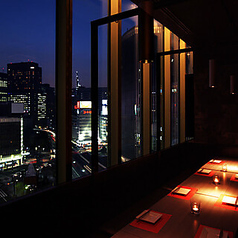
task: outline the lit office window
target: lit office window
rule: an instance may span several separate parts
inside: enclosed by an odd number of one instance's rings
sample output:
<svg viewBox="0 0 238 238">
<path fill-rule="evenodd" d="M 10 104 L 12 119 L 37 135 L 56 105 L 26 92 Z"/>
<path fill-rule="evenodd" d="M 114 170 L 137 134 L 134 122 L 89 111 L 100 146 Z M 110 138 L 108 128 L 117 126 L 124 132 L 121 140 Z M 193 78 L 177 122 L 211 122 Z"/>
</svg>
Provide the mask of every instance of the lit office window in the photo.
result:
<svg viewBox="0 0 238 238">
<path fill-rule="evenodd" d="M 55 45 L 55 0 L 29 1 L 25 0 L 19 1 L 11 0 L 1 2 L 1 8 L 2 12 L 0 16 L 1 33 L 0 60 L 0 65 L 3 70 L 0 74 L 0 187 L 0 203 L 4 203 L 18 197 L 38 191 L 56 184 L 55 116 Z"/>
</svg>

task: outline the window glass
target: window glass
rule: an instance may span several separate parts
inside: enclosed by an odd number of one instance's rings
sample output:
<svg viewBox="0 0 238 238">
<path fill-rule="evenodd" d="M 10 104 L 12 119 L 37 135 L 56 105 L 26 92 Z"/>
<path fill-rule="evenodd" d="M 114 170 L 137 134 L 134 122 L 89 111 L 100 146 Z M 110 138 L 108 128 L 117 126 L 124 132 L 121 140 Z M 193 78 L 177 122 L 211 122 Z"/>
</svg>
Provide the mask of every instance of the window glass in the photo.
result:
<svg viewBox="0 0 238 238">
<path fill-rule="evenodd" d="M 121 133 L 122 139 L 122 152 L 121 156 L 122 162 L 124 162 L 137 157 L 141 155 L 141 99 L 141 66 L 139 62 L 138 47 L 138 17 L 134 17 L 128 19 L 122 20 L 122 24 L 121 51 L 122 49 L 121 58 L 121 117 L 122 129 Z"/>
<path fill-rule="evenodd" d="M 29 1 L 25 0 L 19 1 L 15 0 L 1 1 L 0 27 L 1 25 L 0 65 L 1 69 L 0 78 L 0 203 L 4 203 L 15 198 L 55 185 L 56 179 L 56 155 L 55 142 L 56 138 L 55 131 L 56 122 L 55 113 L 55 6 L 55 0 Z"/>
<path fill-rule="evenodd" d="M 130 0 L 121 0 L 122 8 L 122 12 L 125 11 L 130 10 L 138 7 L 137 6 L 137 5 Z"/>
<path fill-rule="evenodd" d="M 98 32 L 98 70 L 99 68 L 98 75 L 98 170 L 101 171 L 107 168 L 110 164 L 110 158 L 108 158 L 108 74 L 108 63 L 107 56 L 108 39 L 107 35 L 108 29 L 108 25 L 106 24 L 99 27 Z"/>
<path fill-rule="evenodd" d="M 91 94 L 91 21 L 107 16 L 107 1 L 93 0 L 81 1 L 75 0 L 73 3 L 73 32 L 72 53 L 73 57 L 72 66 L 72 142 L 72 178 L 75 179 L 91 174 L 91 138 L 92 134 L 91 125 L 91 112 L 92 107 L 91 100 L 92 99 Z M 98 44 L 99 52 L 99 91 L 98 97 L 99 105 L 99 141 L 100 147 L 99 152 L 103 157 L 105 159 L 105 154 L 107 147 L 105 140 L 107 135 L 107 119 L 106 115 L 107 93 L 107 39 L 103 37 L 107 36 L 107 27 L 101 27 L 99 30 L 99 46 Z M 105 168 L 107 160 L 102 161 L 100 168 Z"/>
<path fill-rule="evenodd" d="M 151 141 L 151 147 L 152 151 L 156 151 L 160 148 L 157 148 L 158 144 L 162 146 L 162 140 L 163 136 L 162 133 L 163 131 L 162 126 L 159 125 L 163 123 L 163 93 L 162 95 L 163 89 L 162 80 L 156 80 L 160 78 L 163 78 L 163 72 L 161 64 L 163 64 L 163 60 L 161 58 L 157 58 L 157 53 L 162 52 L 163 52 L 163 25 L 157 21 L 155 19 L 154 21 L 154 43 L 155 41 L 154 48 L 154 62 L 156 62 L 152 64 L 152 68 L 151 89 L 151 118 L 152 122 L 151 135 L 152 136 Z M 159 97 L 159 101 L 157 101 L 158 99 Z"/>
<path fill-rule="evenodd" d="M 177 54 L 172 54 L 171 57 L 171 144 L 172 146 L 179 143 L 179 110 L 180 106 L 179 97 L 179 55 Z"/>
<path fill-rule="evenodd" d="M 193 51 L 186 53 L 186 74 L 193 74 Z"/>
</svg>

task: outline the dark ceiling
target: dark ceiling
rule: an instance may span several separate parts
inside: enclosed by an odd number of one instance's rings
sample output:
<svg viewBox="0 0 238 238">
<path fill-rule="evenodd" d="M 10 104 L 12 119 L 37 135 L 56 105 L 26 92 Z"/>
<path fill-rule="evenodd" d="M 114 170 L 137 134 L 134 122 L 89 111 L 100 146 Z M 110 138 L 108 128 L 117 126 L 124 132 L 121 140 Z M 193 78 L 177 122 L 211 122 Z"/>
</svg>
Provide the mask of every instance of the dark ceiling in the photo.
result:
<svg viewBox="0 0 238 238">
<path fill-rule="evenodd" d="M 134 2 L 141 6 L 147 2 L 153 2 L 150 14 L 175 33 L 187 42 L 196 47 L 210 48 L 225 47 L 229 46 L 229 50 L 233 47 L 238 47 L 238 0 L 155 0 L 151 1 L 135 0 Z"/>
</svg>

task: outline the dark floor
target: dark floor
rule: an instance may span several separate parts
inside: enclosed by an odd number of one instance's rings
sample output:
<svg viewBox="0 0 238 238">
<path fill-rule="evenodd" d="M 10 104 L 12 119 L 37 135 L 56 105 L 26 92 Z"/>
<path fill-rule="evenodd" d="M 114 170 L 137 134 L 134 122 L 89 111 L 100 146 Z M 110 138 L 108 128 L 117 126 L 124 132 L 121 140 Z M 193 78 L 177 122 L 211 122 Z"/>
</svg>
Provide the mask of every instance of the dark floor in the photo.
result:
<svg viewBox="0 0 238 238">
<path fill-rule="evenodd" d="M 109 220 L 107 221 L 96 230 L 87 235 L 87 238 L 108 238 L 112 236 L 121 229 L 129 223 L 140 213 L 144 210 L 149 208 L 159 200 L 165 196 L 175 187 L 195 172 L 193 167 L 193 169 L 188 169 L 184 171 L 183 171 L 177 176 L 171 180 L 167 182 L 161 187 L 157 189 L 154 190 L 154 191 L 147 195 L 142 199 L 135 203 L 131 206 L 123 211 L 119 214 L 116 215 Z"/>
</svg>

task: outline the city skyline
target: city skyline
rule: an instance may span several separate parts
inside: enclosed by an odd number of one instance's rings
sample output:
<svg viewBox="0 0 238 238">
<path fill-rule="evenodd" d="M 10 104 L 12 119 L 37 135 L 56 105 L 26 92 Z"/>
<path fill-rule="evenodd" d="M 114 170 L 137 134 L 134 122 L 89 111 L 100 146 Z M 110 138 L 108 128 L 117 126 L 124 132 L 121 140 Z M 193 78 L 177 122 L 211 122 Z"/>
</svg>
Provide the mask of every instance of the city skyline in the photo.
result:
<svg viewBox="0 0 238 238">
<path fill-rule="evenodd" d="M 53 88 L 55 85 L 55 17 L 55 0 L 30 1 L 28 0 L 19 1 L 15 0 L 5 1 L 1 3 L 0 27 L 2 32 L 0 50 L 1 57 L 0 62 L 1 72 L 6 72 L 8 63 L 17 63 L 30 61 L 38 63 L 42 68 L 42 82 L 50 84 Z M 102 17 L 100 10 L 98 12 L 102 5 L 102 1 L 96 1 L 90 0 L 85 3 L 82 1 L 74 1 L 73 35 L 73 64 L 72 77 L 77 69 L 79 72 L 79 76 L 86 87 L 90 86 L 90 39 L 90 21 Z M 80 9 L 84 10 L 83 15 Z M 74 77 L 73 79 L 73 86 L 74 84 Z"/>
<path fill-rule="evenodd" d="M 16 0 L 9 0 L 1 3 L 0 25 L 2 33 L 1 38 L 0 52 L 1 56 L 0 61 L 0 72 L 7 73 L 7 63 L 36 62 L 42 69 L 42 83 L 48 83 L 51 87 L 55 87 L 55 21 L 56 17 L 55 12 L 55 0 L 48 0 L 36 1 L 24 0 L 20 1 Z M 98 19 L 107 15 L 107 1 L 103 0 L 89 0 L 85 1 L 73 1 L 74 8 L 73 13 L 73 40 L 72 45 L 73 49 L 72 56 L 73 65 L 72 72 L 72 77 L 73 87 L 75 87 L 75 72 L 78 71 L 81 84 L 86 87 L 90 87 L 91 83 L 91 35 L 90 24 L 92 20 Z M 101 71 L 99 71 L 99 84 L 104 87 L 107 83 L 107 39 L 104 32 L 108 30 L 106 25 L 99 29 L 99 64 Z M 132 19 L 122 23 L 124 32 L 135 24 Z M 131 8 L 131 2 L 127 0 L 123 0 L 122 8 L 125 10 Z"/>
</svg>

